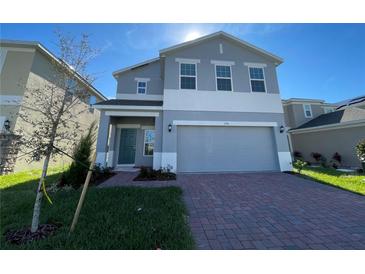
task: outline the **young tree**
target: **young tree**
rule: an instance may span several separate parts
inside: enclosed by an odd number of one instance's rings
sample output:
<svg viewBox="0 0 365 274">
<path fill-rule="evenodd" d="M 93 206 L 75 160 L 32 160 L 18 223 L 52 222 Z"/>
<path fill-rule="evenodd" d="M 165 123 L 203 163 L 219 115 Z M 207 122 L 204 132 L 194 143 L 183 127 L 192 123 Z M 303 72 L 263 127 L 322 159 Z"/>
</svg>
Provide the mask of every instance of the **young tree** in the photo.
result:
<svg viewBox="0 0 365 274">
<path fill-rule="evenodd" d="M 60 32 L 56 32 L 59 55 L 59 60 L 52 60 L 52 65 L 49 69 L 49 76 L 47 80 L 42 79 L 35 85 L 31 86 L 27 85 L 25 89 L 22 107 L 19 113 L 19 118 L 23 121 L 23 125 L 17 130 L 17 134 L 21 136 L 20 150 L 28 152 L 32 160 L 43 160 L 42 174 L 38 183 L 36 199 L 34 205 L 31 231 L 34 232 L 38 229 L 44 185 L 47 172 L 51 157 L 64 151 L 69 151 L 70 146 L 75 145 L 80 127 L 78 116 L 83 112 L 88 110 L 88 103 L 90 94 L 86 86 L 94 80 L 92 76 L 87 72 L 87 66 L 91 59 L 95 57 L 96 51 L 90 47 L 89 42 L 88 35 L 84 34 L 78 39 L 71 37 Z M 79 104 L 84 101 L 87 104 Z"/>
</svg>

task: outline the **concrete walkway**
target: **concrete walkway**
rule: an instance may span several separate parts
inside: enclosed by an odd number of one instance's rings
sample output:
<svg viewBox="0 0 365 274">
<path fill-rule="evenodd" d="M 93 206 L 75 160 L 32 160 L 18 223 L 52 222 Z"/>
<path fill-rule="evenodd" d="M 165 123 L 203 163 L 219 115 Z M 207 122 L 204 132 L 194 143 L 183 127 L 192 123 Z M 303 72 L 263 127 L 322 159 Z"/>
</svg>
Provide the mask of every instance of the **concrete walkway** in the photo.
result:
<svg viewBox="0 0 365 274">
<path fill-rule="evenodd" d="M 123 186 L 136 186 L 159 187 L 172 185 L 182 187 L 184 194 L 184 200 L 189 212 L 189 221 L 198 249 L 365 249 L 365 197 L 335 188 L 299 178 L 292 175 L 281 173 L 252 173 L 230 174 L 179 174 L 176 181 L 160 182 L 134 182 L 133 178 L 138 174 L 122 172 L 102 184 L 100 187 Z"/>
</svg>

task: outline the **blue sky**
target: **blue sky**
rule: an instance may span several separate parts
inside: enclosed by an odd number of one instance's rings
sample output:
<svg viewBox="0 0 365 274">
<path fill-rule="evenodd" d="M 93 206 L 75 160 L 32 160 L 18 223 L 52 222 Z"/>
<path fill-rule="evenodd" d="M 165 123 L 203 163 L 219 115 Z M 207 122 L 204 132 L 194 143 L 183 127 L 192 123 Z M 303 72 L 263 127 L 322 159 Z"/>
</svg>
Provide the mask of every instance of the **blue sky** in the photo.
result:
<svg viewBox="0 0 365 274">
<path fill-rule="evenodd" d="M 361 95 L 365 95 L 365 24 L 1 24 L 1 39 L 34 40 L 39 41 L 50 50 L 56 54 L 54 30 L 58 29 L 76 35 L 83 33 L 91 34 L 91 46 L 102 51 L 90 65 L 89 70 L 98 77 L 94 85 L 108 97 L 114 97 L 116 90 L 116 82 L 112 76 L 112 72 L 121 68 L 158 56 L 158 50 L 182 42 L 192 33 L 203 35 L 222 30 L 284 58 L 284 63 L 278 67 L 279 84 L 282 98 L 296 97 L 325 99 L 330 102 L 335 102 Z"/>
</svg>

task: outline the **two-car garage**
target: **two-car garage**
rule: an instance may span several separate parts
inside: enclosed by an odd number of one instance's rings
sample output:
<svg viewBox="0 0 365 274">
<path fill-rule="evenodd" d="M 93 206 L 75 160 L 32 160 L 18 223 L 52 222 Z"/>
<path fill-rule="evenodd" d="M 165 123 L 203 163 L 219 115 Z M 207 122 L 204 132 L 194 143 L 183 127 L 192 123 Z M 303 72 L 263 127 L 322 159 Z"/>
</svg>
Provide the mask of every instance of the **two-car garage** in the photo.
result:
<svg viewBox="0 0 365 274">
<path fill-rule="evenodd" d="M 239 172 L 258 171 L 280 171 L 273 127 L 265 126 L 208 126 L 181 125 L 177 127 L 177 172 L 231 172 L 235 171 Z"/>
</svg>

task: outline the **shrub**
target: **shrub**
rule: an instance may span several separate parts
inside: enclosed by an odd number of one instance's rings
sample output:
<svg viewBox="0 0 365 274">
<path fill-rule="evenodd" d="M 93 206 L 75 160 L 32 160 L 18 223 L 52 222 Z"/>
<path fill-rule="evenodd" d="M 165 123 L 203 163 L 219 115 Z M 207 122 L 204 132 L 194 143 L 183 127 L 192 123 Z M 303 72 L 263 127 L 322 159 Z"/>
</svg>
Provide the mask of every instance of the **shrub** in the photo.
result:
<svg viewBox="0 0 365 274">
<path fill-rule="evenodd" d="M 341 163 L 342 159 L 342 156 L 337 152 L 333 155 L 332 159 L 337 161 L 337 162 Z"/>
<path fill-rule="evenodd" d="M 307 163 L 301 160 L 296 160 L 293 164 L 293 166 L 297 169 L 299 174 L 300 174 L 302 170 L 306 165 L 307 167 Z"/>
<path fill-rule="evenodd" d="M 362 169 L 364 173 L 365 171 L 365 139 L 361 140 L 356 146 L 356 152 L 358 157 L 362 164 Z"/>
<path fill-rule="evenodd" d="M 361 162 L 365 162 L 365 139 L 361 140 L 356 146 L 356 152 L 358 157 Z"/>
<path fill-rule="evenodd" d="M 167 166 L 169 167 L 161 168 L 158 170 L 153 170 L 152 168 L 148 167 L 141 167 L 139 175 L 133 180 L 137 181 L 156 180 L 164 181 L 169 180 L 176 180 L 176 174 L 172 172 L 171 171 L 171 167 Z"/>
<path fill-rule="evenodd" d="M 97 123 L 93 122 L 90 127 L 86 135 L 82 136 L 79 142 L 75 147 L 72 155 L 73 161 L 70 166 L 69 170 L 67 171 L 66 176 L 65 184 L 70 185 L 76 189 L 80 187 L 84 182 L 86 178 L 89 167 L 91 163 L 90 157 L 91 159 L 92 148 L 95 141 L 95 134 L 96 124 Z"/>
<path fill-rule="evenodd" d="M 342 159 L 341 155 L 340 154 L 336 152 L 333 156 L 330 162 L 330 166 L 331 166 L 336 169 L 340 167 Z"/>
<path fill-rule="evenodd" d="M 319 157 L 319 162 L 322 167 L 328 167 L 327 162 L 327 161 L 326 157 L 325 157 L 321 155 L 320 159 Z"/>
<path fill-rule="evenodd" d="M 303 159 L 303 157 L 302 153 L 298 151 L 294 151 L 293 153 L 294 159 Z"/>
<path fill-rule="evenodd" d="M 319 162 L 322 156 L 321 154 L 316 152 L 312 152 L 311 155 L 316 161 L 317 162 Z"/>
</svg>

